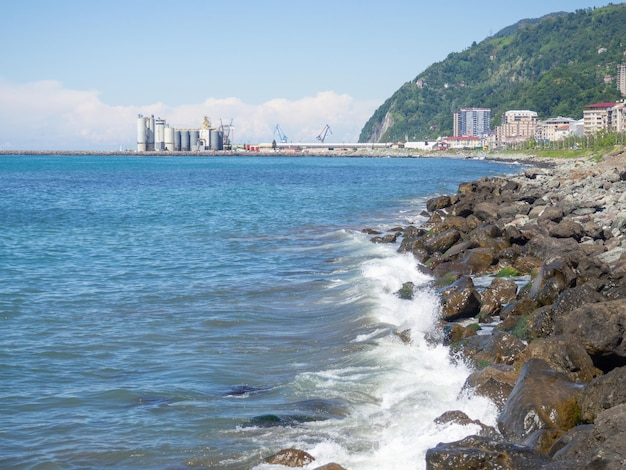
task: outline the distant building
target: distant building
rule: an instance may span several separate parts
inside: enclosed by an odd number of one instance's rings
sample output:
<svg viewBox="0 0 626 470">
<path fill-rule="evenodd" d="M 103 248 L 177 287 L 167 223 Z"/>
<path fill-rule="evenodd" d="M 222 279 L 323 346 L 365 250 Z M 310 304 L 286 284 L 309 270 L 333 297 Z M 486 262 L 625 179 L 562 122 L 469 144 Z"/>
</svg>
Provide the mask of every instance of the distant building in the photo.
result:
<svg viewBox="0 0 626 470">
<path fill-rule="evenodd" d="M 619 64 L 617 68 L 617 86 L 622 95 L 626 95 L 626 64 Z"/>
<path fill-rule="evenodd" d="M 480 137 L 490 133 L 491 108 L 461 108 L 459 112 L 454 113 L 454 136 L 471 136 Z"/>
<path fill-rule="evenodd" d="M 538 117 L 536 112 L 528 110 L 511 110 L 503 113 L 502 121 L 502 125 L 497 127 L 496 132 L 497 140 L 502 143 L 516 143 L 525 141 L 535 136 L 535 132 L 537 127 Z"/>
<path fill-rule="evenodd" d="M 585 135 L 592 135 L 602 130 L 624 132 L 624 102 L 603 102 L 588 105 L 583 108 L 584 132 Z"/>
<path fill-rule="evenodd" d="M 582 127 L 577 120 L 565 117 L 559 117 L 537 122 L 535 134 L 535 138 L 542 141 L 548 142 L 561 141 L 568 137 L 578 135 L 582 135 Z"/>
<path fill-rule="evenodd" d="M 482 139 L 476 136 L 471 136 L 466 135 L 462 136 L 452 136 L 444 137 L 443 142 L 446 148 L 455 149 L 475 149 L 482 148 L 483 144 Z"/>
<path fill-rule="evenodd" d="M 137 152 L 166 151 L 189 151 L 224 150 L 224 131 L 212 127 L 205 116 L 202 127 L 193 129 L 187 128 L 176 129 L 169 126 L 164 118 L 155 118 L 154 115 L 147 117 L 139 114 L 137 120 Z"/>
</svg>

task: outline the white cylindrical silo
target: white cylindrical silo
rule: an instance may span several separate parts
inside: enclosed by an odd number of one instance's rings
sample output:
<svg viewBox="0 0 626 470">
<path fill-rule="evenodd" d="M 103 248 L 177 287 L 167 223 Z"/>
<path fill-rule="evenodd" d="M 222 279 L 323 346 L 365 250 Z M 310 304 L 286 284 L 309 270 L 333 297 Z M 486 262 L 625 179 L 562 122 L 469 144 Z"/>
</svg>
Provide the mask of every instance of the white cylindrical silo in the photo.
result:
<svg viewBox="0 0 626 470">
<path fill-rule="evenodd" d="M 146 152 L 147 148 L 146 146 L 147 142 L 147 132 L 148 118 L 144 118 L 140 113 L 137 120 L 137 152 Z"/>
<path fill-rule="evenodd" d="M 210 150 L 219 150 L 219 131 L 216 129 L 211 129 L 210 132 L 210 139 L 209 146 Z"/>
<path fill-rule="evenodd" d="M 189 130 L 181 130 L 181 151 L 189 151 L 190 149 L 190 137 Z"/>
<path fill-rule="evenodd" d="M 174 151 L 175 149 L 175 129 L 171 127 L 167 126 L 166 125 L 164 132 L 164 141 L 165 149 L 169 151 Z"/>
<path fill-rule="evenodd" d="M 166 123 L 165 119 L 157 118 L 155 121 L 155 150 L 164 150 L 165 146 L 165 127 Z"/>
<path fill-rule="evenodd" d="M 193 150 L 191 151 L 197 150 L 197 146 L 199 137 L 199 130 L 195 129 L 191 129 L 189 132 L 190 136 L 190 150 Z"/>
<path fill-rule="evenodd" d="M 146 151 L 155 151 L 155 123 L 154 114 L 150 118 L 146 118 L 147 125 L 146 136 Z"/>
<path fill-rule="evenodd" d="M 181 132 L 180 130 L 176 130 L 175 133 L 175 144 L 174 144 L 176 152 L 181 150 Z"/>
</svg>

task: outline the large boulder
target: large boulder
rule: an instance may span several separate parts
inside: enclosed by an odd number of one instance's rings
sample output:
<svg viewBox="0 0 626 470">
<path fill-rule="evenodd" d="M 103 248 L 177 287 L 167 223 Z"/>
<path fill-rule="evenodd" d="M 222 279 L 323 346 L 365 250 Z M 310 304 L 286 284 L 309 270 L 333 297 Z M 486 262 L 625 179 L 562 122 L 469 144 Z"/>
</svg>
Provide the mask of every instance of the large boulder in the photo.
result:
<svg viewBox="0 0 626 470">
<path fill-rule="evenodd" d="M 533 281 L 529 294 L 529 296 L 537 301 L 539 305 L 549 305 L 555 302 L 560 294 L 567 288 L 574 285 L 576 278 L 576 274 L 566 258 L 556 256 L 547 258 L 543 264 L 537 276 Z"/>
<path fill-rule="evenodd" d="M 442 311 L 442 319 L 449 321 L 455 321 L 460 319 L 473 317 L 479 313 L 480 305 L 480 294 L 476 289 L 470 276 L 463 276 L 443 291 L 441 295 L 443 304 Z"/>
<path fill-rule="evenodd" d="M 527 469 L 527 470 L 544 468 L 552 461 L 542 453 L 529 448 L 507 442 L 503 442 L 489 437 L 469 436 L 462 440 L 450 443 L 440 443 L 435 447 L 428 450 L 426 454 L 426 470 L 520 470 Z"/>
<path fill-rule="evenodd" d="M 480 314 L 490 315 L 488 316 L 499 314 L 502 309 L 503 305 L 513 301 L 516 297 L 518 287 L 516 282 L 511 279 L 499 277 L 495 277 L 488 287 L 481 292 L 481 303 Z"/>
<path fill-rule="evenodd" d="M 519 375 L 519 370 L 516 370 L 513 366 L 501 364 L 495 364 L 475 371 L 470 374 L 466 380 L 463 389 L 484 397 L 489 398 L 501 411 L 504 406 L 508 397 L 512 391 Z"/>
<path fill-rule="evenodd" d="M 585 383 L 591 382 L 596 377 L 601 375 L 601 371 L 596 368 L 583 346 L 572 337 L 564 336 L 553 336 L 545 338 L 540 338 L 533 341 L 529 344 L 525 351 L 525 356 L 529 359 L 533 358 L 544 360 L 549 366 L 555 370 L 565 373 L 571 381 Z"/>
<path fill-rule="evenodd" d="M 493 364 L 503 364 L 512 365 L 519 359 L 526 346 L 523 342 L 511 334 L 502 331 L 498 331 L 491 335 L 479 335 L 466 338 L 460 342 L 459 347 L 463 354 L 467 358 L 477 366 L 482 367 Z"/>
<path fill-rule="evenodd" d="M 436 252 L 443 253 L 445 252 L 458 242 L 461 237 L 461 233 L 455 229 L 449 229 L 428 239 L 424 241 L 424 248 L 430 253 L 434 253 Z"/>
<path fill-rule="evenodd" d="M 524 363 L 519 377 L 513 390 L 509 396 L 502 412 L 498 418 L 498 426 L 504 437 L 514 442 L 520 443 L 536 430 L 541 429 L 548 429 L 565 431 L 575 426 L 579 413 L 577 399 L 580 394 L 582 386 L 571 382 L 566 375 L 551 368 L 548 363 L 540 359 L 530 359 Z"/>
<path fill-rule="evenodd" d="M 593 423 L 599 414 L 605 410 L 626 402 L 626 367 L 621 367 L 613 370 L 604 375 L 598 377 L 585 387 L 582 393 L 580 401 L 581 413 L 582 420 L 589 423 Z"/>
<path fill-rule="evenodd" d="M 556 463 L 563 463 L 561 468 L 621 470 L 626 468 L 626 404 L 621 404 L 603 411 L 599 414 L 594 425 L 578 426 L 562 436 L 553 446 L 549 453 Z"/>
<path fill-rule="evenodd" d="M 606 372 L 626 365 L 626 298 L 607 302 L 587 304 L 573 310 L 563 312 L 554 318 L 555 334 L 565 334 L 574 336 L 584 347 L 593 360 L 595 366 Z"/>
</svg>

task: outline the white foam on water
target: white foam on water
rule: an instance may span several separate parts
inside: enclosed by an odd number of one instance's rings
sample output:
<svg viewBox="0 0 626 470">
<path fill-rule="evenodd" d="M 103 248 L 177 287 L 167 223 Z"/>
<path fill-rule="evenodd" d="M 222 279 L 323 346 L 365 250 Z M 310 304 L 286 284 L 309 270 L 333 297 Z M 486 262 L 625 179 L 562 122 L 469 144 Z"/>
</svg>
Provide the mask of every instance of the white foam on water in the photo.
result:
<svg viewBox="0 0 626 470">
<path fill-rule="evenodd" d="M 303 374 L 298 377 L 296 385 L 305 393 L 350 402 L 350 411 L 345 418 L 309 423 L 299 428 L 284 431 L 285 447 L 295 447 L 308 452 L 316 458 L 307 468 L 314 468 L 333 461 L 349 469 L 425 469 L 425 451 L 441 442 L 455 441 L 479 431 L 478 425 L 435 424 L 433 420 L 448 410 L 459 410 L 487 425 L 495 425 L 497 412 L 494 404 L 485 398 L 461 394 L 462 387 L 470 371 L 464 364 L 453 361 L 447 348 L 427 338 L 436 333 L 439 310 L 438 295 L 428 288 L 428 277 L 418 271 L 415 259 L 411 254 L 397 254 L 392 247 L 377 245 L 371 248 L 376 256 L 364 262 L 356 288 L 371 300 L 367 320 L 372 323 L 366 332 L 356 333 L 352 343 L 355 348 L 354 363 L 344 368 Z M 396 293 L 408 281 L 416 286 L 414 299 L 410 300 L 401 299 Z M 398 333 L 410 331 L 410 343 L 404 342 Z M 258 469 L 277 468 L 263 463 Z"/>
</svg>

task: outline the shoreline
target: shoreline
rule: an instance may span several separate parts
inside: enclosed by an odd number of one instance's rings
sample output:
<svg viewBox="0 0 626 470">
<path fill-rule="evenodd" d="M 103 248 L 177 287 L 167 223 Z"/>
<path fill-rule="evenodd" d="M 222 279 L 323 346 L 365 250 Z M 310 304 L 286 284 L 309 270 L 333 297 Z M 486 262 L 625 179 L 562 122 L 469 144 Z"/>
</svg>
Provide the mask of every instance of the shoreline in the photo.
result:
<svg viewBox="0 0 626 470">
<path fill-rule="evenodd" d="M 372 234 L 371 242 L 392 244 L 401 239 L 399 252 L 411 252 L 422 269 L 433 278 L 433 286 L 440 294 L 441 304 L 440 341 L 449 347 L 452 360 L 466 361 L 472 371 L 461 392 L 488 397 L 498 408 L 497 426 L 488 426 L 458 410 L 450 410 L 434 420 L 437 425 L 455 424 L 477 426 L 478 433 L 455 442 L 441 442 L 426 452 L 426 470 L 501 469 L 517 470 L 522 468 L 583 470 L 589 468 L 617 469 L 626 467 L 626 264 L 626 149 L 594 161 L 589 158 L 551 159 L 508 155 L 499 161 L 523 160 L 526 168 L 518 174 L 461 183 L 456 194 L 434 197 L 427 202 L 428 221 L 420 227 L 410 226 L 384 234 Z M 285 449 L 264 461 L 271 463 L 298 462 L 297 467 L 311 462 L 312 457 L 299 449 Z M 472 279 L 492 277 L 491 285 L 478 289 Z M 413 286 L 407 283 L 397 295 L 410 299 Z M 333 463 L 318 468 L 343 469 L 339 463 Z M 411 343 L 410 332 L 402 332 L 401 340 Z M 520 287 L 515 279 L 530 278 L 528 283 Z"/>
<path fill-rule="evenodd" d="M 480 425 L 480 433 L 456 442 L 440 443 L 426 453 L 427 470 L 459 468 L 493 468 L 625 468 L 626 459 L 626 255 L 626 149 L 595 162 L 588 158 L 546 161 L 540 158 L 523 160 L 531 165 L 520 174 L 501 178 L 488 178 L 461 184 L 457 193 L 428 200 L 428 231 L 408 229 L 400 250 L 412 252 L 441 288 L 443 341 L 473 367 L 463 390 L 490 398 L 499 408 L 497 428 L 488 427 L 453 409 L 436 421 Z M 510 276 L 497 277 L 507 269 L 516 276 L 530 276 L 531 281 L 520 288 Z M 473 277 L 494 276 L 491 284 L 482 290 L 475 287 Z M 491 330 L 485 334 L 476 333 L 488 325 Z M 508 464 L 498 466 L 502 457 Z"/>
</svg>

